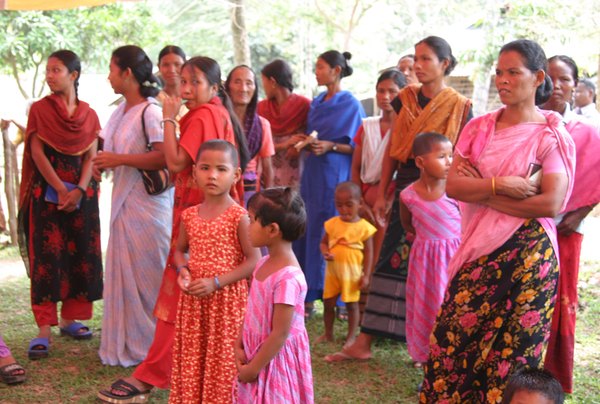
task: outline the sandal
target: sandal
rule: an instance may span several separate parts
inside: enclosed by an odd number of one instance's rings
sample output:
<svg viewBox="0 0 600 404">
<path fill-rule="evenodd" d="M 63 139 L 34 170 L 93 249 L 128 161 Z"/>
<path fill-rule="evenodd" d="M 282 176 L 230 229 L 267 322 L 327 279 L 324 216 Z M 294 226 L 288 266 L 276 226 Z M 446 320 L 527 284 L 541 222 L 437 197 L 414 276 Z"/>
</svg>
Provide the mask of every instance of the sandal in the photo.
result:
<svg viewBox="0 0 600 404">
<path fill-rule="evenodd" d="M 70 337 L 76 340 L 88 340 L 92 338 L 92 333 L 87 326 L 81 323 L 75 322 L 64 328 L 60 328 L 61 336 L 65 336 Z M 82 333 L 78 332 L 83 329 L 87 329 L 87 331 Z"/>
<path fill-rule="evenodd" d="M 346 322 L 348 321 L 348 312 L 346 308 L 344 307 L 336 307 L 337 313 L 337 319 L 341 321 Z"/>
<path fill-rule="evenodd" d="M 27 380 L 27 376 L 25 373 L 21 374 L 13 374 L 14 371 L 20 370 L 25 371 L 17 362 L 11 364 L 0 367 L 0 382 L 7 384 L 14 384 L 24 382 Z"/>
<path fill-rule="evenodd" d="M 313 307 L 314 308 L 305 308 L 305 315 L 304 313 L 305 322 L 310 320 L 317 314 L 317 310 Z"/>
<path fill-rule="evenodd" d="M 49 346 L 49 338 L 35 338 L 30 342 L 28 350 L 28 357 L 32 360 L 36 359 L 47 358 L 49 354 L 48 352 Z M 36 347 L 42 347 L 45 349 L 33 349 Z"/>
<path fill-rule="evenodd" d="M 148 390 L 140 392 L 139 389 L 122 379 L 120 379 L 111 385 L 111 389 L 123 391 L 128 394 L 123 396 L 115 395 L 111 391 L 103 390 L 99 391 L 97 397 L 102 401 L 114 404 L 133 404 L 146 403 L 152 390 Z"/>
</svg>

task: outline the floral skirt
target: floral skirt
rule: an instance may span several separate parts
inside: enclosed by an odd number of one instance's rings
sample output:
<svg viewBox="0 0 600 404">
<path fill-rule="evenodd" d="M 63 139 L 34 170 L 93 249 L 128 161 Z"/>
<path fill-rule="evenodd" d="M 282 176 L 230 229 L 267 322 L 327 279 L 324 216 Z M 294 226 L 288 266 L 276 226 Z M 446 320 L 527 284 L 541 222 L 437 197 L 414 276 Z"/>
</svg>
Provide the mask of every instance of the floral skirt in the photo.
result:
<svg viewBox="0 0 600 404">
<path fill-rule="evenodd" d="M 539 368 L 543 366 L 544 351 L 548 339 L 555 300 L 558 275 L 558 261 L 548 236 L 538 221 L 531 219 L 525 222 L 504 245 L 489 255 L 465 264 L 451 281 L 430 338 L 430 350 L 420 399 L 421 403 L 463 404 L 468 403 L 501 403 L 504 390 L 509 376 L 521 368 Z"/>
</svg>

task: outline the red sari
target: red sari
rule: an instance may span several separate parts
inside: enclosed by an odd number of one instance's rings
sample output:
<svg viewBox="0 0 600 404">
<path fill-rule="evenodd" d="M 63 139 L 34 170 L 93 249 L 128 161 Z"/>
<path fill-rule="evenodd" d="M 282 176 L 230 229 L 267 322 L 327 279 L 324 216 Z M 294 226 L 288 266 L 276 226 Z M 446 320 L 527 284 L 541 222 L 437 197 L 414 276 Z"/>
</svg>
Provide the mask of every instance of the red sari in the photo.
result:
<svg viewBox="0 0 600 404">
<path fill-rule="evenodd" d="M 292 93 L 282 110 L 274 99 L 263 100 L 258 103 L 257 114 L 268 120 L 271 125 L 273 140 L 274 144 L 285 143 L 293 134 L 305 134 L 307 121 L 307 117 L 311 101 L 306 97 Z M 297 159 L 291 160 L 286 158 L 287 150 L 282 150 L 274 155 L 271 159 L 274 173 L 274 186 L 290 186 L 298 188 L 300 180 L 302 168 L 302 162 L 301 157 Z"/>
<path fill-rule="evenodd" d="M 557 299 L 552 319 L 551 333 L 546 354 L 544 368 L 552 372 L 561 384 L 564 391 L 572 394 L 573 382 L 574 352 L 577 303 L 578 299 L 577 287 L 580 257 L 583 235 L 574 231 L 570 236 L 557 235 L 558 240 L 560 263 L 559 280 L 557 288 Z M 596 186 L 597 180 L 596 170 L 600 161 L 600 139 L 598 132 L 594 126 L 573 119 L 565 127 L 574 140 L 576 148 L 576 165 L 573 191 L 564 212 L 570 212 L 585 206 L 590 206 L 600 202 L 600 187 Z"/>
<path fill-rule="evenodd" d="M 177 283 L 176 265 L 173 257 L 179 234 L 181 213 L 189 207 L 197 205 L 204 201 L 204 194 L 193 179 L 193 166 L 190 165 L 177 175 L 175 186 L 175 195 L 173 213 L 173 227 L 169 254 L 161 286 L 155 308 L 154 314 L 158 319 L 174 324 L 177 311 L 177 303 L 179 299 L 180 288 Z M 219 98 L 215 97 L 211 101 L 190 110 L 180 121 L 181 135 L 179 145 L 185 149 L 195 163 L 198 150 L 204 142 L 215 139 L 221 139 L 226 140 L 235 145 L 234 133 L 229 114 Z M 240 200 L 237 190 L 232 187 L 232 196 L 236 201 Z"/>
<path fill-rule="evenodd" d="M 57 175 L 62 181 L 74 184 L 79 184 L 84 154 L 92 147 L 98 136 L 100 125 L 96 114 L 87 103 L 80 101 L 72 117 L 68 111 L 64 102 L 59 96 L 52 94 L 33 104 L 29 115 L 23 158 L 19 205 L 19 243 L 22 256 L 31 279 L 31 300 L 38 325 L 57 324 L 55 305 L 59 300 L 71 307 L 74 301 L 86 305 L 85 312 L 91 315 L 91 302 L 102 298 L 103 287 L 98 198 L 98 184 L 93 178 L 87 186 L 79 208 L 69 213 L 58 210 L 56 204 L 44 200 L 49 185 L 36 166 L 31 153 L 31 137 L 34 133 L 43 144 L 45 154 Z"/>
</svg>

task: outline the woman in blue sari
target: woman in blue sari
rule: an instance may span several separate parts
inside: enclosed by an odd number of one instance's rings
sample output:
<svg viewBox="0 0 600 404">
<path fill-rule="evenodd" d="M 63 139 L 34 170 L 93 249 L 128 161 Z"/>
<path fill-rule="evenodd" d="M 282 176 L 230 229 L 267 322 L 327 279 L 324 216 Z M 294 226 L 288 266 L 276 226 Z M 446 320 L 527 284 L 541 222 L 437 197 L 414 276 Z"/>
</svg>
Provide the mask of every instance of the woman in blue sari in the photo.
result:
<svg viewBox="0 0 600 404">
<path fill-rule="evenodd" d="M 319 86 L 326 86 L 327 90 L 313 99 L 308 113 L 306 134 L 318 131 L 318 137 L 308 146 L 311 152 L 306 161 L 301 181 L 300 192 L 306 205 L 307 217 L 307 226 L 305 235 L 293 245 L 294 251 L 305 274 L 308 286 L 305 317 L 310 318 L 314 312 L 313 302 L 322 298 L 324 285 L 325 263 L 318 247 L 324 232 L 324 222 L 337 214 L 334 201 L 334 189 L 338 183 L 350 180 L 353 146 L 352 138 L 362 123 L 362 118 L 366 117 L 362 104 L 348 91 L 343 91 L 341 87 L 341 78 L 352 75 L 353 69 L 349 64 L 351 54 L 347 52 L 342 53 L 332 50 L 320 55 L 316 63 L 315 75 Z"/>
</svg>

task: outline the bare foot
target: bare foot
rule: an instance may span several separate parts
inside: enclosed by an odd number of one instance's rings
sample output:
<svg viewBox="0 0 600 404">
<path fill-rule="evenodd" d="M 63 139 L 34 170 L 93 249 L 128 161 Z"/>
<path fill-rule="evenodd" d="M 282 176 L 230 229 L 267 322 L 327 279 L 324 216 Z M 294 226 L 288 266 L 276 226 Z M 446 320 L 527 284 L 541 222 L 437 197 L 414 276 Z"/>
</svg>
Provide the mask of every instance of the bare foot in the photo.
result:
<svg viewBox="0 0 600 404">
<path fill-rule="evenodd" d="M 371 345 L 374 337 L 368 334 L 360 333 L 353 344 L 349 347 L 345 348 L 341 352 L 345 355 L 354 359 L 362 360 L 366 360 L 372 358 Z M 336 354 L 325 356 L 325 360 L 328 361 L 328 357 L 335 355 Z"/>
<path fill-rule="evenodd" d="M 333 341 L 333 336 L 327 335 L 328 334 L 323 334 L 314 341 L 314 344 L 318 344 L 325 341 Z"/>
<path fill-rule="evenodd" d="M 348 336 L 346 341 L 343 346 L 344 351 L 345 350 L 351 347 L 356 341 L 356 336 L 354 335 L 350 336 Z"/>
<path fill-rule="evenodd" d="M 6 357 L 0 357 L 0 368 L 9 365 L 16 363 L 16 361 L 12 355 L 10 355 Z M 12 371 L 10 375 L 13 376 L 25 374 L 25 371 L 22 369 L 17 369 Z"/>
<path fill-rule="evenodd" d="M 139 391 L 143 391 L 152 390 L 154 386 L 153 386 L 135 378 L 136 377 L 130 376 L 122 380 L 124 380 L 132 385 L 136 387 Z M 111 389 L 111 393 L 114 395 L 120 396 L 124 396 L 128 395 L 128 393 L 124 391 L 116 389 Z"/>
</svg>

